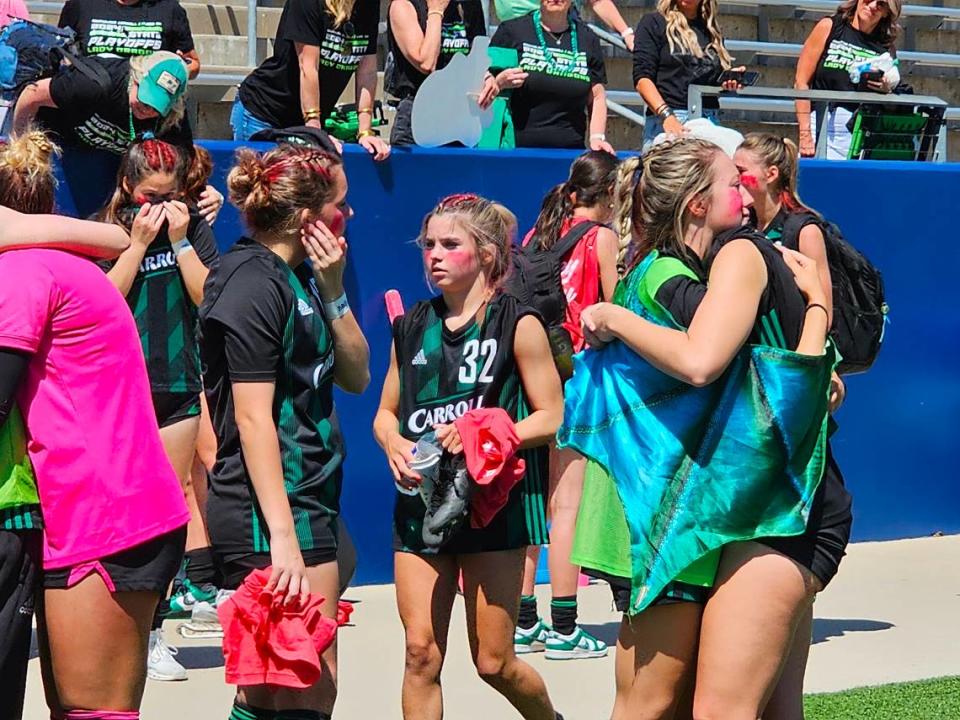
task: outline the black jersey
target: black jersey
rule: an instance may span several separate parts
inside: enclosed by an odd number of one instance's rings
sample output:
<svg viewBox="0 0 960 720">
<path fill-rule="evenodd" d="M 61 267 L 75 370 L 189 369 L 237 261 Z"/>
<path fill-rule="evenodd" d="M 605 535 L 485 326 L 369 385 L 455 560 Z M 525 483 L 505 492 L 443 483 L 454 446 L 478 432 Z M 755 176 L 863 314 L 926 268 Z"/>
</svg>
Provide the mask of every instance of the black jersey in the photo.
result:
<svg viewBox="0 0 960 720">
<path fill-rule="evenodd" d="M 211 474 L 208 512 L 211 541 L 217 553 L 269 552 L 269 533 L 246 469 L 236 421 L 232 383 L 267 382 L 275 384 L 273 412 L 281 454 L 283 478 L 294 521 L 296 534 L 302 551 L 336 548 L 334 519 L 339 511 L 342 466 L 345 450 L 333 403 L 334 343 L 311 272 L 305 263 L 294 270 L 263 245 L 243 237 L 221 260 L 218 270 L 209 277 L 200 311 L 201 347 L 205 390 L 218 440 L 217 460 Z"/>
<path fill-rule="evenodd" d="M 200 393 L 202 388 L 200 375 L 199 344 L 197 336 L 197 310 L 189 295 L 164 225 L 160 233 L 147 249 L 137 274 L 126 297 L 135 319 L 142 344 L 152 393 Z M 213 268 L 218 260 L 218 251 L 211 228 L 195 209 L 191 208 L 187 237 L 202 263 L 208 268 Z M 115 262 L 101 264 L 108 270 Z"/>
<path fill-rule="evenodd" d="M 442 297 L 419 303 L 394 323 L 394 339 L 400 383 L 399 417 L 401 435 L 414 442 L 438 424 L 450 423 L 472 409 L 500 407 L 516 421 L 526 417 L 529 412 L 513 351 L 516 325 L 521 318 L 534 312 L 506 294 L 499 294 L 488 304 L 481 321 L 473 320 L 457 330 L 449 330 L 443 321 L 447 313 Z M 544 510 L 545 448 L 523 454 L 528 466 L 525 477 L 514 489 L 506 506 L 485 529 L 462 528 L 440 552 L 452 554 L 503 550 L 544 543 L 547 539 Z M 409 496 L 398 493 L 394 516 L 395 548 L 402 551 L 426 552 L 420 535 L 425 506 L 419 495 Z"/>
<path fill-rule="evenodd" d="M 732 240 L 743 238 L 751 241 L 760 252 L 767 270 L 767 284 L 761 295 L 756 322 L 748 343 L 792 350 L 799 344 L 805 318 L 806 303 L 780 253 L 763 235 L 748 227 L 742 227 L 719 234 L 702 262 L 692 252 L 680 259 L 697 277 L 679 275 L 661 284 L 656 292 L 656 301 L 681 327 L 688 327 L 706 292 L 705 287 L 713 261 L 721 248 Z"/>
<path fill-rule="evenodd" d="M 157 51 L 181 52 L 185 53 L 193 51 L 195 47 L 186 11 L 176 0 L 145 0 L 132 4 L 122 4 L 114 0 L 67 0 L 62 9 L 58 26 L 73 28 L 85 55 L 106 54 L 121 57 L 148 55 Z"/>
</svg>

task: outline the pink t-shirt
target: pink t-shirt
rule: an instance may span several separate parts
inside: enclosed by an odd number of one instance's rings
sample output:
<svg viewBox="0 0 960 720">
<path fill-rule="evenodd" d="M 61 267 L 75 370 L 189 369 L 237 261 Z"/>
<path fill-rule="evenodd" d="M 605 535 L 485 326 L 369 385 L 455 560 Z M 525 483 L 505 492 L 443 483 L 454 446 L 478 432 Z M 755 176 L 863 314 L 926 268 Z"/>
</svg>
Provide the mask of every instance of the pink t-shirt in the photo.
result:
<svg viewBox="0 0 960 720">
<path fill-rule="evenodd" d="M 0 28 L 2 28 L 18 19 L 29 19 L 29 12 L 24 0 L 0 0 Z"/>
<path fill-rule="evenodd" d="M 138 545 L 184 525 L 189 516 L 181 488 L 163 449 L 152 404 L 144 358 L 134 320 L 124 299 L 94 262 L 57 250 L 27 249 L 0 253 L 0 347 L 25 351 L 33 355 L 17 397 L 28 433 L 28 450 L 36 472 L 45 527 L 44 567 L 51 570 L 97 559 Z"/>
</svg>

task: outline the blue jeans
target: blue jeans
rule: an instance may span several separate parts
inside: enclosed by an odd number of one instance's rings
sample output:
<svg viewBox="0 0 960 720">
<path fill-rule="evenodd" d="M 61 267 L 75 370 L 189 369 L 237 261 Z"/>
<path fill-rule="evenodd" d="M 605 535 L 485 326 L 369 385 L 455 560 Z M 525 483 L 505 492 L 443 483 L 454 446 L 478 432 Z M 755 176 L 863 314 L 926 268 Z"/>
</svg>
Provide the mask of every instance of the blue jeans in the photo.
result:
<svg viewBox="0 0 960 720">
<path fill-rule="evenodd" d="M 252 135 L 262 130 L 271 128 L 272 125 L 261 120 L 250 113 L 243 105 L 238 95 L 235 99 L 231 111 L 230 122 L 233 132 L 233 139 L 236 141 L 248 141 Z"/>
<path fill-rule="evenodd" d="M 645 122 L 642 147 L 640 152 L 646 152 L 656 137 L 663 132 L 663 120 L 659 117 L 655 115 L 646 115 Z M 689 118 L 689 111 L 685 109 L 674 109 L 673 114 L 681 124 L 685 123 Z M 718 119 L 718 114 L 716 110 L 704 110 L 702 115 L 716 123 Z"/>
</svg>

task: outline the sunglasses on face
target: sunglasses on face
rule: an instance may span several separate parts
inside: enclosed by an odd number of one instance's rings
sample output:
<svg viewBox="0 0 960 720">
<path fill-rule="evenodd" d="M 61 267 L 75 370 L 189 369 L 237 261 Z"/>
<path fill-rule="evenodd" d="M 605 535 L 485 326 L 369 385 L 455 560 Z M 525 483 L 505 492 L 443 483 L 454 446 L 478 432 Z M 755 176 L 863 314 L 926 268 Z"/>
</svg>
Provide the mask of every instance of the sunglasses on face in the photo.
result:
<svg viewBox="0 0 960 720">
<path fill-rule="evenodd" d="M 889 11 L 890 6 L 888 0 L 863 0 L 864 7 L 868 7 L 871 5 L 876 5 L 879 10 L 884 11 Z"/>
</svg>

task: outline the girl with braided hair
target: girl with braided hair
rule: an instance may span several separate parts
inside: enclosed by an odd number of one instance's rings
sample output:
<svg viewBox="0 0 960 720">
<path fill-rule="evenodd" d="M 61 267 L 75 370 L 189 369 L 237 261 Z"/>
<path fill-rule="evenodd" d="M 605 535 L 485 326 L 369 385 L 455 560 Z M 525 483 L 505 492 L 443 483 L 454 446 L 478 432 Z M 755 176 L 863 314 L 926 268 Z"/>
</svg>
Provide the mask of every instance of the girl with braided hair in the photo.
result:
<svg viewBox="0 0 960 720">
<path fill-rule="evenodd" d="M 224 588 L 237 589 L 252 570 L 271 568 L 266 590 L 288 605 L 307 602 L 312 591 L 323 596 L 322 615 L 335 620 L 338 600 L 337 531 L 344 445 L 333 402 L 333 384 L 350 393 L 362 393 L 369 381 L 369 348 L 345 295 L 343 281 L 347 246 L 342 234 L 352 212 L 346 200 L 347 182 L 341 159 L 316 148 L 284 144 L 262 154 L 242 148 L 228 177 L 229 200 L 239 209 L 249 233 L 224 254 L 206 289 L 200 312 L 205 393 L 217 437 L 217 461 L 209 477 L 208 526 L 213 552 L 222 571 Z M 336 698 L 336 639 L 321 655 L 322 674 L 316 684 L 301 690 L 264 685 L 239 685 L 231 717 L 249 720 L 269 717 L 330 718 Z"/>
<path fill-rule="evenodd" d="M 385 454 L 397 489 L 394 517 L 395 578 L 398 608 L 406 633 L 406 660 L 402 694 L 403 717 L 439 720 L 444 715 L 440 680 L 450 620 L 461 572 L 471 655 L 479 676 L 501 694 L 528 720 L 553 720 L 557 717 L 541 675 L 515 655 L 513 641 L 527 546 L 546 543 L 545 492 L 545 448 L 561 421 L 562 393 L 544 326 L 537 315 L 500 289 L 510 264 L 510 219 L 498 205 L 474 194 L 461 194 L 445 198 L 425 216 L 419 238 L 426 275 L 441 294 L 418 304 L 394 321 L 391 358 L 373 431 Z M 470 462 L 463 449 L 473 447 L 460 433 L 461 422 L 482 417 L 498 417 L 501 431 L 519 451 L 525 464 L 509 475 L 516 483 L 507 487 L 481 523 L 475 517 L 478 494 L 474 494 L 472 518 L 455 527 L 439 547 L 427 541 L 438 488 L 452 485 L 458 462 Z M 419 491 L 428 471 L 411 469 L 416 444 L 430 434 L 443 449 L 437 480 L 427 502 Z"/>
</svg>

